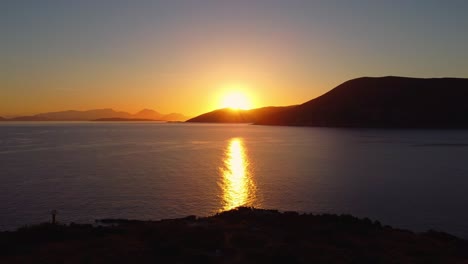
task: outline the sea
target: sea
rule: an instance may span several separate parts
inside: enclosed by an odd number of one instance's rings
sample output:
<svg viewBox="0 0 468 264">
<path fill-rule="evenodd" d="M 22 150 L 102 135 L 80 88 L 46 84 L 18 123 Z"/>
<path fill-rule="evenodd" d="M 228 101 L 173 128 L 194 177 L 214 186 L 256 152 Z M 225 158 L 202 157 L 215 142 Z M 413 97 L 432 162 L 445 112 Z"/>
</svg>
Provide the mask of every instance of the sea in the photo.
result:
<svg viewBox="0 0 468 264">
<path fill-rule="evenodd" d="M 0 230 L 14 230 L 20 227 L 51 221 L 51 210 L 57 210 L 57 220 L 62 223 L 94 223 L 96 219 L 109 218 L 151 220 L 184 217 L 189 215 L 206 216 L 241 206 L 319 214 L 350 214 L 362 218 L 366 217 L 394 227 L 419 232 L 431 229 L 445 232 L 468 239 L 468 130 L 404 130 L 261 126 L 245 124 L 211 124 L 134 122 L 0 122 Z"/>
</svg>

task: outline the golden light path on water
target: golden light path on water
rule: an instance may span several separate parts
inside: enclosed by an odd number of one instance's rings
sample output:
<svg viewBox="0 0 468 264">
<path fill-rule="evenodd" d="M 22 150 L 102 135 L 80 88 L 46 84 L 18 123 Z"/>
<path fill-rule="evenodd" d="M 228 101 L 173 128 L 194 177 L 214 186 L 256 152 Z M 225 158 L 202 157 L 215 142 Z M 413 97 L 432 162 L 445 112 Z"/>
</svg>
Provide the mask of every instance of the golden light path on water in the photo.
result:
<svg viewBox="0 0 468 264">
<path fill-rule="evenodd" d="M 249 167 L 250 165 L 246 149 L 241 138 L 232 138 L 229 142 L 228 146 L 225 152 L 224 165 L 221 169 L 222 173 L 222 183 L 221 183 L 223 203 L 222 210 L 229 210 L 241 206 L 247 206 L 251 205 L 255 202 L 256 196 L 255 189 L 256 189 Z"/>
</svg>

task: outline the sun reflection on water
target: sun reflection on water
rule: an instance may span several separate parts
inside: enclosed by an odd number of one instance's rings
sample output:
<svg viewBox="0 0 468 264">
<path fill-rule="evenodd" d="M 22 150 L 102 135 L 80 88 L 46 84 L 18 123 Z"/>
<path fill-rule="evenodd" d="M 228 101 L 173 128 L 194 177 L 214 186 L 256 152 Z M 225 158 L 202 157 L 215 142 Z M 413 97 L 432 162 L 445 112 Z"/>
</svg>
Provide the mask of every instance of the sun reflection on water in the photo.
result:
<svg viewBox="0 0 468 264">
<path fill-rule="evenodd" d="M 230 141 L 225 153 L 224 161 L 224 165 L 221 169 L 222 175 L 222 180 L 221 184 L 223 201 L 222 210 L 229 210 L 241 206 L 248 206 L 252 205 L 256 198 L 255 191 L 256 187 L 253 181 L 249 166 L 250 166 L 246 149 L 241 138 L 232 138 Z"/>
</svg>

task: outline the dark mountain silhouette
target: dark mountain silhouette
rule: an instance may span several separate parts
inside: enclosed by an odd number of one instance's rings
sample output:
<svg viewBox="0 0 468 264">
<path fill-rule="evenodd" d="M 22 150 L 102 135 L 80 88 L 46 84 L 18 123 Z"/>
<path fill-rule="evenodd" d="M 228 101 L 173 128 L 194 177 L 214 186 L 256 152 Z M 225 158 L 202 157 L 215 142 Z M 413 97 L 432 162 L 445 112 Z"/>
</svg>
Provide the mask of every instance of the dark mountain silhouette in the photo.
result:
<svg viewBox="0 0 468 264">
<path fill-rule="evenodd" d="M 262 108 L 253 109 L 249 110 L 239 110 L 227 108 L 217 110 L 207 113 L 201 115 L 188 120 L 186 122 L 193 122 L 216 123 L 253 123 L 257 122 L 267 115 L 272 115 L 292 107 L 264 107 Z"/>
<path fill-rule="evenodd" d="M 454 78 L 434 78 L 430 79 L 397 77 L 388 76 L 376 78 L 366 77 L 350 80 L 340 85 L 323 95 L 298 106 L 280 107 L 270 107 L 248 110 L 221 109 L 200 115 L 187 121 L 188 122 L 250 123 L 265 125 L 316 126 L 337 127 L 364 127 L 387 128 L 468 128 L 468 79 Z"/>
<path fill-rule="evenodd" d="M 468 79 L 452 78 L 423 79 L 417 78 L 391 77 L 372 78 L 365 77 L 348 81 L 319 97 L 296 107 L 287 109 L 280 112 L 264 116 L 255 124 L 271 125 L 316 126 L 343 127 L 371 127 L 394 128 L 468 128 Z"/>
<path fill-rule="evenodd" d="M 31 116 L 24 116 L 12 118 L 6 120 L 13 121 L 89 121 L 103 119 L 128 119 L 126 120 L 135 119 L 155 120 L 164 121 L 183 121 L 189 118 L 181 114 L 175 113 L 164 115 L 157 112 L 149 109 L 145 109 L 135 114 L 131 114 L 126 112 L 113 110 L 113 109 L 108 108 L 106 109 L 96 109 L 84 111 L 71 110 L 65 111 L 43 113 Z"/>
<path fill-rule="evenodd" d="M 0 116 L 0 121 L 5 121 L 6 119 Z"/>
</svg>

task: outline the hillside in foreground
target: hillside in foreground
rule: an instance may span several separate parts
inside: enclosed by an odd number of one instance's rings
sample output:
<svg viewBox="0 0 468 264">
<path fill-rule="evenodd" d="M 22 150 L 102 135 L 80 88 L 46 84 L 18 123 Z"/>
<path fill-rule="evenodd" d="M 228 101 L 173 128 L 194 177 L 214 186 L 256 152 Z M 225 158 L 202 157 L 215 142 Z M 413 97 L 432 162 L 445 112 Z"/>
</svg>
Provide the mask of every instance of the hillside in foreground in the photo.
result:
<svg viewBox="0 0 468 264">
<path fill-rule="evenodd" d="M 17 232 L 0 232 L 0 263 L 468 263 L 468 242 L 444 233 L 432 231 L 419 234 L 408 231 L 395 229 L 367 219 L 360 219 L 347 215 L 315 215 L 246 208 L 239 208 L 209 217 L 199 218 L 194 216 L 178 219 L 155 221 L 104 220 L 99 221 L 107 226 L 77 225 L 57 225 L 47 224 L 19 229 Z"/>
</svg>

